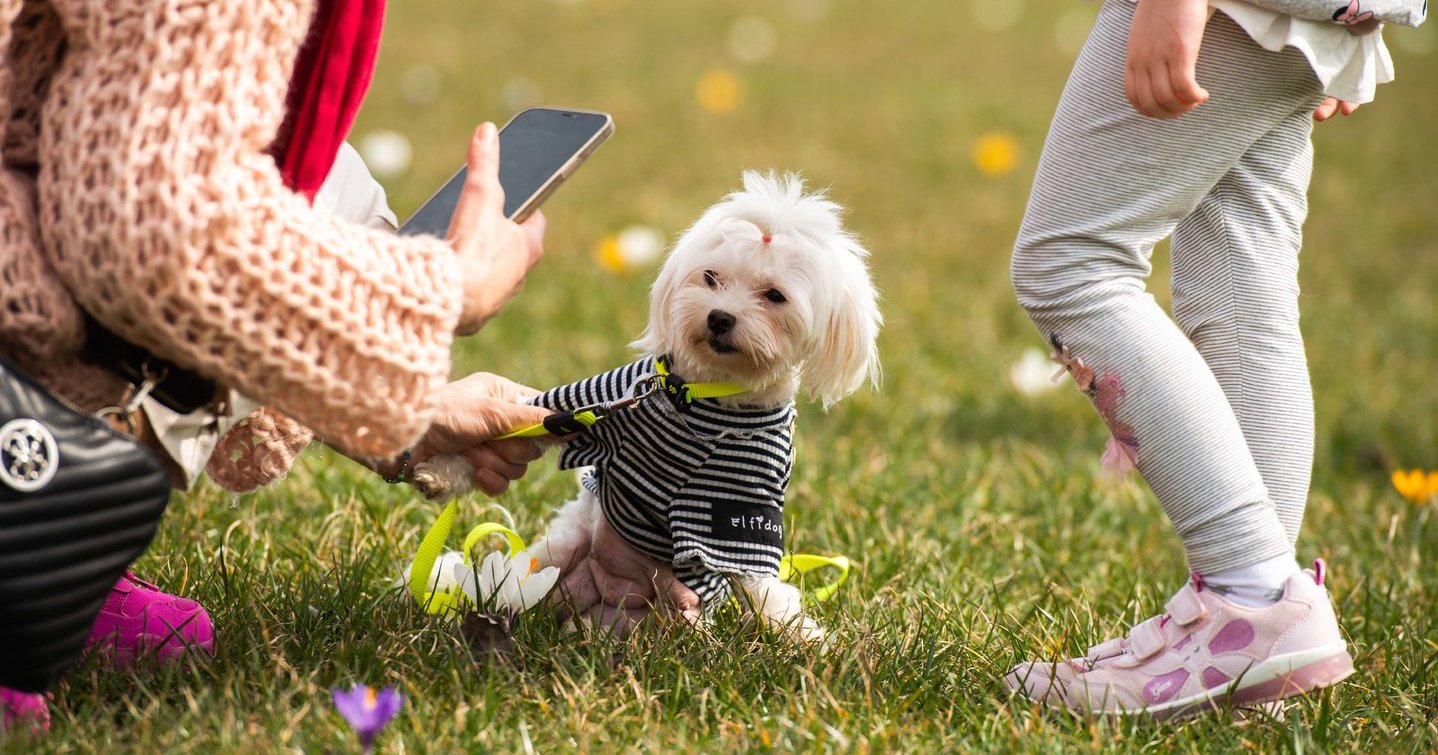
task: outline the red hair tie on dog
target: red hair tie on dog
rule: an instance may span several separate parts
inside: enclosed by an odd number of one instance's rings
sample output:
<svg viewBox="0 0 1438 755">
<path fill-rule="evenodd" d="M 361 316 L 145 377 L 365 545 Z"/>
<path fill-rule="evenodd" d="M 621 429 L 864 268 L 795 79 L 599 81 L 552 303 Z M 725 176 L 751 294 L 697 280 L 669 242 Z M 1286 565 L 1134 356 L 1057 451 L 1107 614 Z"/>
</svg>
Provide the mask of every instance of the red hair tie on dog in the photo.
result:
<svg viewBox="0 0 1438 755">
<path fill-rule="evenodd" d="M 765 245 L 772 243 L 772 236 L 768 235 L 762 235 L 762 241 Z"/>
</svg>

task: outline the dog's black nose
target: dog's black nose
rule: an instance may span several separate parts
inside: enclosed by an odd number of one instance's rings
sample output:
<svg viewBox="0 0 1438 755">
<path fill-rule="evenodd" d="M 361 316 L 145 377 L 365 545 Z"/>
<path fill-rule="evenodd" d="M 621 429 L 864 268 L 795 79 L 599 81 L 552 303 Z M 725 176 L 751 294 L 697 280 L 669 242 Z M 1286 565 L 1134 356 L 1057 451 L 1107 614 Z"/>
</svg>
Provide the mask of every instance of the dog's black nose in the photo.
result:
<svg viewBox="0 0 1438 755">
<path fill-rule="evenodd" d="M 712 309 L 708 315 L 707 320 L 707 324 L 710 331 L 716 335 L 722 335 L 726 334 L 732 330 L 736 322 L 735 316 L 725 311 L 718 309 Z"/>
</svg>

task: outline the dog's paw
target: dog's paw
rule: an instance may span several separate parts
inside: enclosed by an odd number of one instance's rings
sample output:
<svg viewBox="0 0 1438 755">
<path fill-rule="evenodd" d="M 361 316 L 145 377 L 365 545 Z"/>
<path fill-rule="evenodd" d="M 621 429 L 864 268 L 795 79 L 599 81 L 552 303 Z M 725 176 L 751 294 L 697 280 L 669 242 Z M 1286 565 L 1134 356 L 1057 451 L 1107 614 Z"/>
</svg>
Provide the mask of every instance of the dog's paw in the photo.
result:
<svg viewBox="0 0 1438 755">
<path fill-rule="evenodd" d="M 814 620 L 805 614 L 792 620 L 785 628 L 786 634 L 798 641 L 822 651 L 828 648 L 828 638 L 825 629 Z"/>
<path fill-rule="evenodd" d="M 412 486 L 428 499 L 441 501 L 467 493 L 473 489 L 472 479 L 473 469 L 463 458 L 456 455 L 435 457 L 416 465 L 409 476 Z"/>
<path fill-rule="evenodd" d="M 823 652 L 826 647 L 826 632 L 816 621 L 804 612 L 800 592 L 795 586 L 781 582 L 775 577 L 752 577 L 746 576 L 735 579 L 742 607 L 748 614 L 785 638 L 811 646 Z"/>
</svg>

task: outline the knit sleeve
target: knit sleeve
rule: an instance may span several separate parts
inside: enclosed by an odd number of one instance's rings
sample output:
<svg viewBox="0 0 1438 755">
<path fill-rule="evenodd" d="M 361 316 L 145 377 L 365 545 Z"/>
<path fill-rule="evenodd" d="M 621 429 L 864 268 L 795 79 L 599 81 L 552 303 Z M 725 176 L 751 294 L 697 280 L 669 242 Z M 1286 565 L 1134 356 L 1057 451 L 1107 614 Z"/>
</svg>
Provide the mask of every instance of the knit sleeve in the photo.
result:
<svg viewBox="0 0 1438 755">
<path fill-rule="evenodd" d="M 31 372 L 60 363 L 70 363 L 83 342 L 83 323 L 80 312 L 64 286 L 59 283 L 41 249 L 40 234 L 36 219 L 35 156 L 39 115 L 39 96 L 58 60 L 63 36 L 53 12 L 43 5 L 17 0 L 0 0 L 0 55 L 5 56 L 0 68 L 0 217 L 0 352 Z"/>
<path fill-rule="evenodd" d="M 194 368 L 286 415 L 352 453 L 384 456 L 409 444 L 429 426 L 431 392 L 448 378 L 450 345 L 461 305 L 460 277 L 451 247 L 437 238 L 402 238 L 322 216 L 283 185 L 272 158 L 265 152 L 281 121 L 290 68 L 308 20 L 308 3 L 276 0 L 213 0 L 200 12 L 169 11 L 153 0 L 117 0 L 102 4 L 55 0 L 72 36 L 65 66 L 55 76 L 45 110 L 39 195 L 48 253 L 58 275 L 84 308 L 117 334 L 183 366 Z"/>
</svg>

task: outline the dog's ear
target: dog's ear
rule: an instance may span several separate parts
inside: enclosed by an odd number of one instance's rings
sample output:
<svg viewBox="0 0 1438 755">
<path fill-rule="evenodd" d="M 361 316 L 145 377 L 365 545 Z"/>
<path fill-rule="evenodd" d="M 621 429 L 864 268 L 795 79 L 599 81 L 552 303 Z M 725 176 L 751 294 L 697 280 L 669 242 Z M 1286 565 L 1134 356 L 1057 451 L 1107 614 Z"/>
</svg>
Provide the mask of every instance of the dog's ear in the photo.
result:
<svg viewBox="0 0 1438 755">
<path fill-rule="evenodd" d="M 676 247 L 666 259 L 651 289 L 650 311 L 646 329 L 639 339 L 631 343 L 630 347 L 638 352 L 657 355 L 667 352 L 674 341 L 669 315 L 674 295 L 680 284 L 680 277 L 685 273 L 678 258 L 680 250 Z"/>
<path fill-rule="evenodd" d="M 877 304 L 878 296 L 863 260 L 867 253 L 853 239 L 845 239 L 845 248 L 840 250 L 829 272 L 831 289 L 823 294 L 825 309 L 820 311 L 812 349 L 801 372 L 801 383 L 814 399 L 819 400 L 826 409 L 859 388 L 866 380 L 877 387 L 882 373 L 877 352 L 877 336 L 883 320 Z"/>
</svg>

